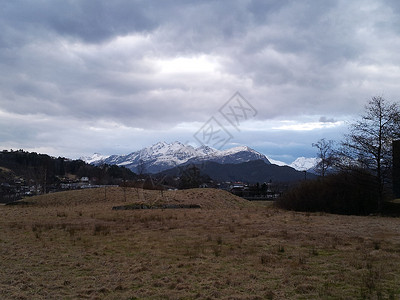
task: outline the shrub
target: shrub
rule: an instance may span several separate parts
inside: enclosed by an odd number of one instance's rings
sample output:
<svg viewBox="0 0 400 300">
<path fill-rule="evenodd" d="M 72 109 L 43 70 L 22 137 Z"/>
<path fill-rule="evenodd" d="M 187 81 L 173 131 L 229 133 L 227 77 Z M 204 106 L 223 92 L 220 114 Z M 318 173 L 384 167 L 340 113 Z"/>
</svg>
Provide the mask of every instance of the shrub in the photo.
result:
<svg viewBox="0 0 400 300">
<path fill-rule="evenodd" d="M 276 201 L 276 206 L 289 210 L 313 212 L 321 211 L 330 213 L 366 215 L 378 211 L 377 201 L 379 198 L 379 193 L 376 178 L 364 170 L 354 169 L 354 170 L 342 172 L 324 177 L 316 180 L 305 181 L 300 184 L 289 191 Z"/>
</svg>

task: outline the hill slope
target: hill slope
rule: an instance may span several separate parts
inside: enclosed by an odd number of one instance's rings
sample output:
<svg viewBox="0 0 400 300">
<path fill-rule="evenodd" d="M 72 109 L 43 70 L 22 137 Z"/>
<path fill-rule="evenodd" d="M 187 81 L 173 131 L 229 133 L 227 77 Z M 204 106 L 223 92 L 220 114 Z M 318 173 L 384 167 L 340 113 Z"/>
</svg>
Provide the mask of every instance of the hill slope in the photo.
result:
<svg viewBox="0 0 400 300">
<path fill-rule="evenodd" d="M 162 195 L 159 191 L 128 188 L 124 189 L 120 187 L 109 187 L 105 188 L 101 188 L 61 192 L 32 197 L 25 201 L 35 206 L 44 207 L 57 206 L 55 207 L 64 206 L 95 205 L 99 205 L 104 208 L 111 209 L 114 205 L 129 204 L 145 204 L 149 205 L 156 204 L 181 204 L 188 205 L 195 204 L 205 209 L 228 208 L 238 208 L 252 205 L 251 203 L 226 191 L 215 189 L 194 189 L 171 191 L 164 191 Z"/>
<path fill-rule="evenodd" d="M 201 174 L 207 175 L 211 178 L 218 181 L 239 181 L 251 183 L 272 181 L 273 182 L 292 182 L 302 180 L 305 178 L 305 173 L 301 171 L 298 171 L 288 166 L 279 166 L 271 164 L 267 164 L 261 160 L 256 160 L 237 164 L 220 164 L 216 162 L 205 162 L 196 166 L 200 169 Z M 182 171 L 182 167 L 178 167 L 162 172 L 161 175 L 179 176 Z M 307 172 L 307 178 L 313 178 L 316 176 Z"/>
</svg>

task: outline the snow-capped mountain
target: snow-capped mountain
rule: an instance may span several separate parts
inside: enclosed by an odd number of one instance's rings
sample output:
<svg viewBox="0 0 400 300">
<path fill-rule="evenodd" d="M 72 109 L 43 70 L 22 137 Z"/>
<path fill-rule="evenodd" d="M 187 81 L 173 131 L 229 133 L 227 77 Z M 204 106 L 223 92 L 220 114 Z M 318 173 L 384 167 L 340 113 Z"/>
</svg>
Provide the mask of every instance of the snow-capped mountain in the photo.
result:
<svg viewBox="0 0 400 300">
<path fill-rule="evenodd" d="M 267 157 L 271 164 L 272 164 L 280 166 L 288 166 L 293 168 L 299 171 L 308 171 L 312 173 L 314 173 L 314 169 L 317 164 L 319 163 L 320 159 L 316 158 L 313 158 L 299 157 L 291 163 L 287 163 L 277 160 L 272 159 L 269 157 Z"/>
<path fill-rule="evenodd" d="M 291 167 L 297 170 L 302 171 L 308 171 L 312 169 L 319 163 L 319 159 L 317 158 L 312 158 L 300 157 L 288 165 Z"/>
<path fill-rule="evenodd" d="M 88 157 L 86 161 L 96 165 L 105 164 L 124 166 L 135 172 L 140 168 L 144 168 L 144 171 L 150 173 L 156 173 L 180 165 L 187 163 L 200 163 L 206 161 L 214 161 L 222 164 L 231 163 L 240 163 L 255 160 L 262 160 L 269 164 L 270 163 L 266 156 L 248 147 L 244 146 L 237 147 L 225 150 L 219 150 L 203 145 L 197 148 L 190 145 L 185 145 L 179 142 L 170 143 L 160 142 L 154 145 L 126 155 L 113 155 L 106 157 L 102 157 L 97 154 L 99 158 L 96 161 L 95 157 Z"/>
<path fill-rule="evenodd" d="M 187 161 L 187 163 L 192 163 L 196 164 L 201 163 L 205 161 L 211 161 L 216 162 L 222 164 L 236 164 L 256 160 L 262 160 L 268 164 L 270 164 L 270 162 L 266 156 L 246 146 L 241 146 L 232 148 L 225 150 L 217 150 L 206 146 L 202 146 L 212 150 L 208 150 L 207 155 L 194 157 Z"/>
<path fill-rule="evenodd" d="M 100 153 L 95 153 L 91 156 L 88 156 L 80 157 L 80 159 L 90 164 L 94 163 L 95 162 L 107 159 L 109 156 L 98 154 Z"/>
<path fill-rule="evenodd" d="M 275 160 L 269 157 L 267 157 L 271 164 L 274 164 L 280 166 L 287 166 L 290 165 L 286 163 L 278 160 Z"/>
</svg>

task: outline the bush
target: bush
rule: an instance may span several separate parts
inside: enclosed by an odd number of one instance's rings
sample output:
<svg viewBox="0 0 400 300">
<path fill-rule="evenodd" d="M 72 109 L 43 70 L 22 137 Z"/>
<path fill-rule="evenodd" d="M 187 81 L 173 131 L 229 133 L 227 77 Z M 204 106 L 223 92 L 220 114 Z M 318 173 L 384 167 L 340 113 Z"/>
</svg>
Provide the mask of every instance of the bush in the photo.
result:
<svg viewBox="0 0 400 300">
<path fill-rule="evenodd" d="M 365 215 L 377 212 L 379 195 L 376 178 L 369 173 L 363 170 L 354 169 L 350 171 L 342 172 L 314 180 L 310 181 L 305 181 L 289 191 L 276 201 L 276 206 L 286 209 L 298 211 L 317 212 L 316 211 L 340 214 L 350 214 Z"/>
</svg>

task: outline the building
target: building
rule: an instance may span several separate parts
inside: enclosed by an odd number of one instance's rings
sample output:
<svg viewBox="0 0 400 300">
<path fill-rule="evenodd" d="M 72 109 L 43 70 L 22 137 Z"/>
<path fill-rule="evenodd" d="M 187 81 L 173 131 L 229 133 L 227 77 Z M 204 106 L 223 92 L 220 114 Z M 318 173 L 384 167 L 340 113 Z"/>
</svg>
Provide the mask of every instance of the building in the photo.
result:
<svg viewBox="0 0 400 300">
<path fill-rule="evenodd" d="M 87 177 L 81 177 L 80 182 L 84 183 L 88 183 L 89 182 L 89 178 Z"/>
</svg>

